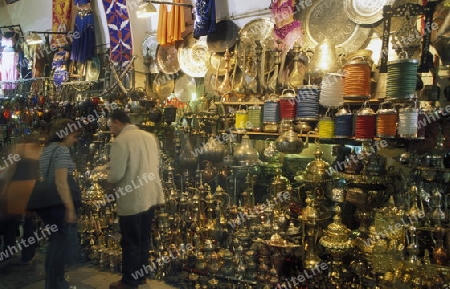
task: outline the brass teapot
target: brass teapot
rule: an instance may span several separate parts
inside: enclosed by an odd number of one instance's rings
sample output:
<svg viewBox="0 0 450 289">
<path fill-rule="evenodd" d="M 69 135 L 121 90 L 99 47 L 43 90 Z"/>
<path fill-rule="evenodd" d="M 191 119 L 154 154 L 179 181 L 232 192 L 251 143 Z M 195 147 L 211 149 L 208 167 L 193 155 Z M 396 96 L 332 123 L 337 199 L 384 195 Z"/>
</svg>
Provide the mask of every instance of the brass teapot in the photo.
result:
<svg viewBox="0 0 450 289">
<path fill-rule="evenodd" d="M 253 165 L 259 163 L 259 152 L 251 145 L 249 137 L 246 133 L 242 138 L 241 143 L 233 152 L 233 156 L 236 161 L 238 165 L 243 166 Z"/>
<path fill-rule="evenodd" d="M 303 140 L 295 133 L 291 125 L 290 129 L 279 136 L 276 141 L 276 147 L 280 152 L 288 154 L 297 154 L 302 152 L 304 148 L 308 148 L 309 138 L 309 131 L 306 138 L 306 144 L 304 144 Z"/>
<path fill-rule="evenodd" d="M 221 162 L 226 154 L 227 152 L 227 148 L 225 144 L 218 140 L 218 139 L 211 136 L 208 140 L 203 146 L 204 149 L 202 155 L 201 153 L 201 158 L 204 160 L 209 160 L 213 162 Z"/>
<path fill-rule="evenodd" d="M 263 152 L 264 161 L 266 161 L 270 163 L 274 163 L 278 162 L 279 158 L 279 152 L 276 147 L 275 139 L 271 139 L 269 138 L 265 140 L 266 144 L 268 141 L 268 145 L 265 148 Z"/>
</svg>

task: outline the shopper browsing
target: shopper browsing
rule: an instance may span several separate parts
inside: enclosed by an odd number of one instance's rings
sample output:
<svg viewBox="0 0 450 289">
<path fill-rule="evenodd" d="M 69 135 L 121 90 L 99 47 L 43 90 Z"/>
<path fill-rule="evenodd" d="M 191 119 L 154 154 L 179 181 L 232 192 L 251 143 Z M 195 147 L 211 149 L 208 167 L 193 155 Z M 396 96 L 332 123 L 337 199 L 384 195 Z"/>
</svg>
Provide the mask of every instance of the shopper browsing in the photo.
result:
<svg viewBox="0 0 450 289">
<path fill-rule="evenodd" d="M 45 268 L 45 289 L 66 289 L 69 287 L 65 278 L 65 265 L 71 261 L 76 252 L 78 241 L 77 229 L 76 225 L 77 221 L 77 212 L 81 202 L 81 193 L 79 188 L 73 177 L 73 173 L 75 169 L 75 165 L 70 155 L 69 149 L 77 140 L 80 131 L 75 131 L 62 138 L 56 133 L 74 123 L 71 119 L 57 119 L 52 124 L 49 135 L 49 143 L 44 149 L 39 161 L 40 175 L 46 177 L 48 182 L 55 182 L 58 193 L 62 199 L 62 204 L 39 211 L 38 214 L 46 225 L 53 226 L 55 229 L 49 237 L 49 244 L 46 251 Z"/>
<path fill-rule="evenodd" d="M 139 130 L 136 126 L 131 125 L 129 116 L 122 110 L 114 110 L 109 116 L 108 125 L 112 134 L 117 136 L 111 146 L 110 159 L 110 170 L 108 176 L 108 182 L 114 185 L 115 189 L 132 187 L 132 190 L 116 199 L 119 218 L 119 225 L 122 237 L 121 243 L 122 249 L 122 280 L 110 284 L 110 289 L 123 289 L 138 288 L 139 284 L 146 283 L 145 275 L 139 279 L 132 278 L 134 273 L 149 264 L 149 257 L 151 225 L 157 206 L 164 204 L 164 196 L 159 175 L 159 162 L 160 152 L 156 137 L 145 131 Z M 131 186 L 137 179 L 145 175 L 151 175 L 155 177 L 139 186 Z"/>
</svg>

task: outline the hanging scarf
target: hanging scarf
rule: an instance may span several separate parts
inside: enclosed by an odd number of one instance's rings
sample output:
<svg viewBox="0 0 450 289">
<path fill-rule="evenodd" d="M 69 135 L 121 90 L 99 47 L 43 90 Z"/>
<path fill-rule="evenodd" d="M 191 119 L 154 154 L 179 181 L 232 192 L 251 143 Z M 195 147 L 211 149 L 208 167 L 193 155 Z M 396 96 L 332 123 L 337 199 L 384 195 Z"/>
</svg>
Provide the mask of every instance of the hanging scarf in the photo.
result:
<svg viewBox="0 0 450 289">
<path fill-rule="evenodd" d="M 193 31 L 194 38 L 198 39 L 201 36 L 207 36 L 213 34 L 216 30 L 216 17 L 215 4 L 215 0 L 196 0 L 196 18 L 194 26 L 194 33 Z"/>
<path fill-rule="evenodd" d="M 174 44 L 178 40 L 182 40 L 181 34 L 185 31 L 185 19 L 184 14 L 185 12 L 184 7 L 180 6 L 172 5 L 171 10 L 167 9 L 167 5 L 161 4 L 159 11 L 159 19 L 158 24 L 157 37 L 158 43 L 162 45 L 167 44 Z M 175 0 L 174 3 L 183 3 L 182 0 Z"/>
<path fill-rule="evenodd" d="M 53 0 L 52 19 L 52 32 L 68 32 L 71 23 L 72 5 L 72 0 L 67 1 L 65 0 Z M 70 44 L 69 41 L 64 34 L 54 34 L 51 40 L 51 44 L 58 46 Z"/>
<path fill-rule="evenodd" d="M 132 58 L 132 39 L 130 21 L 126 4 L 126 0 L 103 0 L 103 4 L 106 15 L 106 18 L 108 26 L 110 39 L 110 60 L 116 65 L 118 65 L 123 68 L 129 64 Z"/>
</svg>

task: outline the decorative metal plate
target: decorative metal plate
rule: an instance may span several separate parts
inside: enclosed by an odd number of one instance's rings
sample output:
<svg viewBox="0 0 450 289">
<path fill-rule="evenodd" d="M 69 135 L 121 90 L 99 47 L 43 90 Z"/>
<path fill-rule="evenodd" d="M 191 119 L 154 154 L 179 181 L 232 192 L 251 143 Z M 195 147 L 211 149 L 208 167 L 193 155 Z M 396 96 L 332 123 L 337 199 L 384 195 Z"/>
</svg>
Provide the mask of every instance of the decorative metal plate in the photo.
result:
<svg viewBox="0 0 450 289">
<path fill-rule="evenodd" d="M 196 91 L 196 82 L 194 78 L 188 76 L 188 75 L 184 75 L 182 76 L 176 80 L 175 84 L 175 88 L 174 92 L 176 97 L 181 101 L 186 102 L 191 100 L 192 98 L 192 94 L 197 92 Z"/>
<path fill-rule="evenodd" d="M 264 18 L 259 18 L 251 21 L 244 25 L 239 33 L 240 39 L 236 51 L 237 63 L 240 69 L 250 76 L 255 77 L 259 68 L 257 67 L 256 46 L 256 40 L 260 41 L 263 51 L 261 67 L 264 67 L 264 75 L 272 72 L 274 68 L 274 60 L 271 56 L 271 52 L 274 47 L 274 40 L 273 29 L 275 24 L 272 20 Z"/>
<path fill-rule="evenodd" d="M 159 71 L 158 67 L 156 63 L 156 52 L 159 45 L 156 36 L 149 36 L 144 39 L 144 40 L 142 44 L 142 53 L 143 57 L 149 56 L 150 58 L 150 73 L 158 73 Z"/>
<path fill-rule="evenodd" d="M 172 92 L 174 91 L 175 83 L 174 79 L 170 76 L 162 73 L 159 73 L 155 78 L 152 85 L 153 91 L 159 99 L 163 101 L 164 100 L 171 95 Z"/>
<path fill-rule="evenodd" d="M 85 63 L 87 63 L 86 70 L 86 76 L 85 80 L 88 81 L 97 81 L 99 77 L 100 73 L 100 61 L 98 57 L 99 56 L 96 56 L 91 59 L 93 60 L 89 60 Z"/>
<path fill-rule="evenodd" d="M 363 28 L 359 25 L 355 23 L 348 18 L 341 0 L 318 0 L 302 14 L 302 21 L 305 34 L 303 48 L 314 50 L 316 46 L 326 38 L 330 41 L 335 44 L 337 54 L 346 54 L 358 50 L 364 43 L 368 37 L 371 30 L 370 28 Z"/>
<path fill-rule="evenodd" d="M 344 9 L 349 19 L 358 24 L 371 24 L 375 23 L 383 18 L 383 7 L 386 5 L 393 5 L 396 0 L 344 0 Z"/>
<path fill-rule="evenodd" d="M 198 40 L 193 37 L 193 33 L 190 33 L 184 38 L 183 43 L 178 50 L 178 59 L 180 66 L 184 73 L 192 77 L 204 77 L 208 70 L 207 63 L 210 57 L 207 43 L 206 42 L 206 36 L 202 36 Z"/>
<path fill-rule="evenodd" d="M 242 27 L 239 33 L 240 39 L 240 45 L 243 46 L 245 45 L 256 46 L 255 40 L 260 40 L 261 42 L 262 49 L 271 51 L 273 49 L 274 45 L 273 29 L 275 24 L 272 20 L 263 18 L 259 18 L 249 22 Z"/>
<path fill-rule="evenodd" d="M 173 74 L 177 73 L 180 69 L 180 65 L 178 61 L 177 52 L 177 50 L 174 44 L 169 44 L 167 45 L 158 45 L 158 47 L 156 53 L 156 63 L 160 71 L 166 74 Z"/>
</svg>

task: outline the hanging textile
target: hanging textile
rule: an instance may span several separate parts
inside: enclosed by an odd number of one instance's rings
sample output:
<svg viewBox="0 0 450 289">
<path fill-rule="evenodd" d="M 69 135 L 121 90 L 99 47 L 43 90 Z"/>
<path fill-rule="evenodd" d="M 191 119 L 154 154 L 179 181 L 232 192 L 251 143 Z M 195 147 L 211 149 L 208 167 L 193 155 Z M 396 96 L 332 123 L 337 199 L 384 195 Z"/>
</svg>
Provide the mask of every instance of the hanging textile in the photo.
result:
<svg viewBox="0 0 450 289">
<path fill-rule="evenodd" d="M 193 31 L 194 38 L 198 39 L 201 36 L 206 36 L 210 35 L 215 32 L 216 28 L 216 17 L 215 4 L 215 0 L 196 0 L 196 18 L 194 26 L 194 33 Z"/>
<path fill-rule="evenodd" d="M 168 5 L 162 4 L 161 6 L 160 4 L 157 35 L 157 39 L 159 44 L 174 44 L 178 40 L 182 40 L 182 34 L 185 30 L 185 19 L 184 15 L 185 11 L 183 6 Z M 175 0 L 174 3 L 183 3 L 182 0 Z"/>
<path fill-rule="evenodd" d="M 294 19 L 294 0 L 275 0 L 270 6 L 271 15 L 275 22 L 274 29 L 274 43 L 281 41 L 285 47 L 282 51 L 287 51 L 293 48 L 296 41 L 301 41 L 302 33 L 301 25 L 300 21 Z"/>
<path fill-rule="evenodd" d="M 69 52 L 65 50 L 63 49 L 65 48 L 59 48 L 59 49 L 54 55 L 53 62 L 52 60 L 53 77 L 54 83 L 57 88 L 60 88 L 63 82 L 65 82 L 69 80 L 68 64 L 69 58 Z"/>
<path fill-rule="evenodd" d="M 1 47 L 3 48 L 2 55 L 2 62 L 0 68 L 1 81 L 5 82 L 2 87 L 5 89 L 15 89 L 16 85 L 15 81 L 17 81 L 19 76 L 18 64 L 19 56 L 18 52 L 16 52 L 16 45 L 18 38 L 18 34 L 14 31 L 9 31 L 4 33 L 1 42 Z M 9 80 L 12 83 L 8 83 Z"/>
<path fill-rule="evenodd" d="M 103 0 L 103 4 L 106 15 L 106 20 L 108 25 L 110 40 L 110 59 L 114 64 L 125 68 L 130 62 L 132 58 L 132 39 L 130 22 L 126 5 L 126 0 Z"/>
<path fill-rule="evenodd" d="M 77 7 L 77 14 L 75 20 L 73 41 L 72 44 L 72 49 L 70 59 L 76 61 L 80 62 L 84 62 L 93 58 L 96 54 L 96 44 L 94 24 L 94 15 L 90 5 L 90 0 L 75 0 L 75 4 Z"/>
<path fill-rule="evenodd" d="M 45 50 L 43 49 L 41 45 L 34 45 L 34 47 L 32 53 L 32 76 L 33 78 L 44 77 L 45 75 L 45 68 L 46 58 L 47 58 Z"/>
<path fill-rule="evenodd" d="M 72 0 L 53 0 L 52 23 L 52 32 L 68 32 L 71 23 L 72 5 Z M 56 46 L 60 46 L 65 45 L 70 43 L 65 34 L 56 34 L 52 36 L 51 43 Z"/>
</svg>

